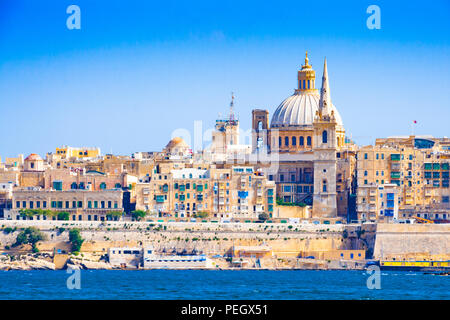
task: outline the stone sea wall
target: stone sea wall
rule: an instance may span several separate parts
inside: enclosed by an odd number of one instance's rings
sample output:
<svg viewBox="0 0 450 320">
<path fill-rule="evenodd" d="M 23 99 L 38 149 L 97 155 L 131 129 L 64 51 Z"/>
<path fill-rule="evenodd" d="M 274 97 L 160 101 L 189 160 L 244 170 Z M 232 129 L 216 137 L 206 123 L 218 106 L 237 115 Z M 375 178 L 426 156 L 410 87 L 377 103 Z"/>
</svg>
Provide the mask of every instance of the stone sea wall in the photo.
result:
<svg viewBox="0 0 450 320">
<path fill-rule="evenodd" d="M 450 224 L 377 224 L 376 240 L 374 247 L 374 258 L 388 260 L 446 260 L 450 260 Z"/>
</svg>

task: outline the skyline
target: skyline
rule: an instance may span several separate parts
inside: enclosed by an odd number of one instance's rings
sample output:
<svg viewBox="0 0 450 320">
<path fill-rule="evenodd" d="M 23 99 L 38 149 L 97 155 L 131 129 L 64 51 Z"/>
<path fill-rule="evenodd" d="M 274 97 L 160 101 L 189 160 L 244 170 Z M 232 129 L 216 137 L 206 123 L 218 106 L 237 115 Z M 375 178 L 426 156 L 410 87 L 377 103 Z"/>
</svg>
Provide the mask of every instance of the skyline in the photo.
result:
<svg viewBox="0 0 450 320">
<path fill-rule="evenodd" d="M 66 25 L 66 9 L 70 2 L 55 4 L 47 1 L 27 4 L 6 1 L 0 4 L 0 110 L 3 119 L 17 119 L 17 121 L 2 121 L 4 133 L 14 138 L 0 141 L 0 157 L 32 153 L 45 154 L 62 145 L 100 147 L 103 153 L 129 154 L 140 151 L 159 151 L 167 144 L 173 131 L 179 128 L 193 129 L 194 120 L 203 120 L 203 129 L 212 128 L 219 113 L 228 114 L 231 91 L 235 94 L 235 111 L 239 116 L 241 129 L 248 130 L 251 124 L 251 110 L 255 108 L 268 109 L 271 117 L 279 104 L 295 90 L 297 72 L 303 62 L 306 50 L 316 74 L 316 87 L 320 89 L 323 59 L 327 57 L 331 97 L 342 117 L 348 134 L 359 145 L 374 144 L 375 138 L 410 134 L 412 121 L 417 120 L 416 135 L 448 136 L 447 124 L 450 114 L 449 42 L 448 38 L 450 5 L 444 1 L 436 2 L 433 7 L 422 7 L 420 2 L 402 2 L 394 4 L 382 1 L 362 3 L 355 1 L 342 4 L 319 4 L 291 2 L 273 8 L 267 3 L 170 3 L 166 5 L 131 2 L 126 8 L 118 2 L 76 1 L 81 9 L 81 30 L 67 30 Z M 375 3 L 381 7 L 381 30 L 369 30 L 366 26 L 366 7 Z"/>
</svg>

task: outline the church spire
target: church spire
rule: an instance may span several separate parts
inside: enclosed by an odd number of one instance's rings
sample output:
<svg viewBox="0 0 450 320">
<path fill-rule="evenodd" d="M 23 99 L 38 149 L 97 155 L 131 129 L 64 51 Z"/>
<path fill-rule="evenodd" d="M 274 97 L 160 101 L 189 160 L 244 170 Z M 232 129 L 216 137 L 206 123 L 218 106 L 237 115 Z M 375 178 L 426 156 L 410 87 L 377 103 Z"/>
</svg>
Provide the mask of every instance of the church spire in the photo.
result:
<svg viewBox="0 0 450 320">
<path fill-rule="evenodd" d="M 329 85 L 327 67 L 327 62 L 325 57 L 324 66 L 324 67 L 322 79 L 322 86 L 320 95 L 319 106 L 320 112 L 324 115 L 329 115 L 331 108 L 331 99 Z"/>
</svg>

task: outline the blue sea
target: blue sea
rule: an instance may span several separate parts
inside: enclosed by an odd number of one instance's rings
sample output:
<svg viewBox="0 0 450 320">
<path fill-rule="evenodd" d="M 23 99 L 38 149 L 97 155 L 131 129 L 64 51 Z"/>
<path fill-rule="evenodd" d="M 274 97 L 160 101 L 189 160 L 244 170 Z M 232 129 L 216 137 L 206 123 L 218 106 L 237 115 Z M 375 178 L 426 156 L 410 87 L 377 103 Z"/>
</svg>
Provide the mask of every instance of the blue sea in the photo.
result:
<svg viewBox="0 0 450 320">
<path fill-rule="evenodd" d="M 80 270 L 78 283 L 70 278 L 68 287 L 68 278 L 76 275 L 61 271 L 0 271 L 0 299 L 133 299 L 192 299 L 196 300 L 209 299 L 255 299 L 259 300 L 272 299 L 410 299 L 450 299 L 450 276 L 440 276 L 415 272 L 394 272 L 382 271 L 380 279 L 380 289 L 368 289 L 366 283 L 369 276 L 365 271 L 317 271 L 303 270 L 281 271 L 251 270 L 147 270 L 143 271 L 99 270 Z M 75 283 L 79 284 L 79 289 L 73 288 Z"/>
</svg>

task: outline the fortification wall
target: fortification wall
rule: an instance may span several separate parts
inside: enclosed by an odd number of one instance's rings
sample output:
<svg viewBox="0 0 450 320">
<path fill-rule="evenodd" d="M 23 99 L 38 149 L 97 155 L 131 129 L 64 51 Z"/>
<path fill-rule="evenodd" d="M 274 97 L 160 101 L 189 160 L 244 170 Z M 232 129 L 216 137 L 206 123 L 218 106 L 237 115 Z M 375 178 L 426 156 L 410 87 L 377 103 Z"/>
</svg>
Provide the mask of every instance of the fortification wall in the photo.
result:
<svg viewBox="0 0 450 320">
<path fill-rule="evenodd" d="M 375 244 L 374 249 L 374 258 L 379 259 L 391 260 L 395 258 L 397 260 L 450 260 L 450 224 L 378 224 L 377 227 Z"/>
<path fill-rule="evenodd" d="M 153 246 L 156 250 L 170 252 L 174 250 L 178 252 L 196 250 L 211 255 L 228 253 L 233 245 L 255 246 L 265 243 L 271 247 L 274 255 L 281 257 L 297 257 L 301 252 L 312 251 L 323 251 L 337 249 L 351 249 L 352 241 L 343 238 L 344 225 L 261 224 L 173 223 L 137 223 L 111 222 L 105 223 L 93 222 L 33 221 L 1 221 L 0 226 L 5 227 L 18 228 L 17 231 L 7 234 L 0 232 L 0 248 L 10 246 L 14 243 L 21 228 L 32 226 L 39 228 L 46 236 L 46 240 L 37 244 L 40 251 L 51 252 L 55 249 L 60 249 L 68 252 L 70 248 L 68 241 L 68 229 L 76 227 L 81 230 L 81 235 L 85 240 L 81 251 L 100 255 L 107 253 L 109 247 L 140 246 Z"/>
</svg>

